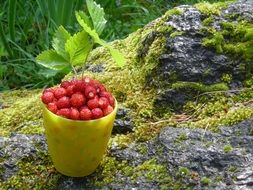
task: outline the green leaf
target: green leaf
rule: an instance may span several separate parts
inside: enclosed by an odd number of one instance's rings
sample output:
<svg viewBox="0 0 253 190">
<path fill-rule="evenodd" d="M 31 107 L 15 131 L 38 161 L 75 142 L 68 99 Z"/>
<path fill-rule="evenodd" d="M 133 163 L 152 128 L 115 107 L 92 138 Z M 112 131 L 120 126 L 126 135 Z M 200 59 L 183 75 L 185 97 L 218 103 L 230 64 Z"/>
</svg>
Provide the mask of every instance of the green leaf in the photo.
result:
<svg viewBox="0 0 253 190">
<path fill-rule="evenodd" d="M 120 67 L 124 65 L 126 61 L 122 53 L 118 52 L 120 51 L 116 49 L 113 49 L 111 46 L 107 45 L 106 47 L 109 49 L 110 53 L 112 56 L 114 60 Z"/>
<path fill-rule="evenodd" d="M 66 52 L 68 52 L 70 56 L 70 63 L 73 65 L 80 65 L 84 63 L 88 55 L 92 48 L 93 44 L 90 42 L 88 34 L 84 31 L 81 31 L 69 38 L 70 39 L 66 42 L 65 47 Z"/>
<path fill-rule="evenodd" d="M 81 14 L 82 16 L 82 11 L 77 12 L 76 10 L 76 17 L 78 22 L 89 35 L 93 38 L 94 42 L 100 44 L 100 45 L 104 45 L 106 44 L 103 40 L 102 41 L 99 37 L 98 33 L 88 25 L 82 17 Z"/>
<path fill-rule="evenodd" d="M 65 51 L 65 44 L 66 42 L 71 36 L 66 29 L 62 26 L 60 26 L 57 30 L 54 35 L 53 42 L 53 44 L 52 45 L 55 50 L 58 54 L 62 56 L 66 59 L 68 59 L 68 55 L 69 56 Z"/>
<path fill-rule="evenodd" d="M 93 28 L 93 27 L 92 23 L 90 19 L 86 13 L 82 11 L 79 11 L 79 15 L 87 25 L 91 28 Z"/>
<path fill-rule="evenodd" d="M 57 52 L 53 50 L 47 50 L 45 51 L 44 51 L 36 57 L 36 59 L 37 63 L 45 67 L 55 70 L 61 70 L 67 67 L 70 67 L 70 65 L 68 61 L 61 56 L 62 55 L 57 54 Z"/>
<path fill-rule="evenodd" d="M 106 22 L 107 22 L 104 17 L 105 17 L 105 13 L 103 8 L 98 4 L 92 0 L 86 0 L 87 7 L 90 15 L 92 19 L 94 28 L 99 35 L 100 35 L 105 27 Z"/>
<path fill-rule="evenodd" d="M 121 53 L 118 50 L 114 49 L 105 42 L 104 40 L 100 39 L 98 33 L 94 30 L 91 29 L 85 22 L 80 15 L 81 11 L 75 13 L 76 15 L 77 20 L 79 24 L 83 27 L 84 31 L 85 31 L 91 36 L 95 43 L 97 43 L 107 48 L 110 52 L 113 58 L 118 65 L 121 66 L 125 64 L 125 59 Z"/>
</svg>

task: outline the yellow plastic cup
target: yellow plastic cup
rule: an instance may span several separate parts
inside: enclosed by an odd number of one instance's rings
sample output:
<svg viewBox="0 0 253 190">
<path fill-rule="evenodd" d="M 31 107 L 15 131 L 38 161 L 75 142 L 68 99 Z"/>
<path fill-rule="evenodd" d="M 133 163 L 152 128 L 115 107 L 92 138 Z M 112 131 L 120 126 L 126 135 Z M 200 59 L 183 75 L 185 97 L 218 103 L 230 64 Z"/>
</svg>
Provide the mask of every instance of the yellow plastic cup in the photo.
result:
<svg viewBox="0 0 253 190">
<path fill-rule="evenodd" d="M 43 104 L 43 117 L 45 130 L 49 153 L 51 157 L 56 170 L 65 175 L 73 177 L 81 177 L 86 176 L 94 172 L 98 166 L 103 157 L 103 156 L 106 151 L 108 142 L 110 138 L 116 114 L 117 108 L 117 103 L 115 100 L 115 107 L 112 113 L 102 118 L 94 120 L 86 121 L 71 120 L 59 116 L 51 112 Z"/>
</svg>

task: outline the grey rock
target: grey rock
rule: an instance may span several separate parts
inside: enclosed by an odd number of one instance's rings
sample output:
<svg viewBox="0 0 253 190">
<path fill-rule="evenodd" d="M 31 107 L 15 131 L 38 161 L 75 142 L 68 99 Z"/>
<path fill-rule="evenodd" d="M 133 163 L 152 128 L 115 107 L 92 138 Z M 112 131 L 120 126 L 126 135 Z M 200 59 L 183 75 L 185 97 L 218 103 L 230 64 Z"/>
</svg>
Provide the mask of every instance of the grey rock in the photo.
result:
<svg viewBox="0 0 253 190">
<path fill-rule="evenodd" d="M 207 189 L 227 190 L 234 189 L 252 189 L 253 179 L 253 136 L 249 134 L 253 126 L 253 118 L 230 127 L 220 127 L 220 133 L 215 133 L 201 129 L 194 129 L 165 127 L 156 138 L 146 142 L 130 144 L 127 148 L 123 149 L 116 147 L 112 147 L 109 155 L 114 157 L 119 161 L 127 161 L 130 166 L 137 167 L 146 161 L 152 159 L 156 159 L 158 164 L 166 166 L 168 174 L 175 182 L 179 180 L 182 188 L 186 188 L 190 186 L 194 189 L 198 190 Z M 28 159 L 37 160 L 41 159 L 37 152 L 42 152 L 47 155 L 47 147 L 44 136 L 40 135 L 32 135 L 14 134 L 8 138 L 0 138 L 1 142 L 0 151 L 0 158 L 4 160 L 0 165 L 1 171 L 0 179 L 6 180 L 15 174 L 19 169 L 17 165 L 17 161 Z M 89 176 L 81 178 L 73 178 L 61 175 L 58 180 L 56 189 L 73 189 L 77 190 L 86 189 L 146 189 L 160 189 L 159 182 L 148 179 L 144 176 L 140 176 L 133 180 L 119 172 L 116 172 L 111 183 L 98 188 L 95 183 L 99 176 L 101 168 L 98 168 L 97 172 Z M 180 167 L 185 167 L 190 171 L 191 175 L 187 176 L 179 176 L 178 172 Z M 211 182 L 208 187 L 200 182 L 203 177 L 209 178 Z M 227 145 L 231 145 L 232 149 L 226 152 L 223 148 Z M 127 110 L 120 110 L 119 115 L 123 114 Z M 191 177 L 194 173 L 197 177 L 196 179 Z"/>
<path fill-rule="evenodd" d="M 192 6 L 188 5 L 184 5 L 177 8 L 183 12 L 179 15 L 173 15 L 169 17 L 165 24 L 174 28 L 172 32 L 177 31 L 184 32 L 179 36 L 173 37 L 169 36 L 171 32 L 165 35 L 166 39 L 165 50 L 160 56 L 159 61 L 159 65 L 152 71 L 147 80 L 150 86 L 155 86 L 165 92 L 161 93 L 161 97 L 158 97 L 156 104 L 164 105 L 168 107 L 171 107 L 171 101 L 177 103 L 180 98 L 179 104 L 181 108 L 186 101 L 193 99 L 199 92 L 195 92 L 186 95 L 188 98 L 173 96 L 172 94 L 181 94 L 170 90 L 172 84 L 177 81 L 190 82 L 198 82 L 207 85 L 214 84 L 222 82 L 222 76 L 225 74 L 231 74 L 232 78 L 231 84 L 229 85 L 230 89 L 236 89 L 242 87 L 242 81 L 245 80 L 246 74 L 241 68 L 247 63 L 240 57 L 235 58 L 229 55 L 221 54 L 217 53 L 215 49 L 210 47 L 204 47 L 202 40 L 207 36 L 207 32 L 203 32 L 205 28 L 202 24 L 203 20 L 208 17 Z M 220 16 L 214 16 L 211 26 L 221 31 L 221 22 L 232 22 L 236 24 L 239 18 L 252 22 L 253 14 L 253 8 L 252 1 L 241 1 L 241 2 L 230 4 L 227 9 L 223 10 Z M 143 49 L 148 50 L 154 40 L 154 31 L 143 40 Z M 248 63 L 253 63 L 253 60 L 249 60 Z M 172 104 L 172 108 L 177 110 L 177 106 L 174 108 Z M 141 54 L 141 56 L 145 56 L 145 54 Z M 184 99 L 185 101 L 180 101 Z"/>
<path fill-rule="evenodd" d="M 5 180 L 12 176 L 18 171 L 18 167 L 17 165 L 18 161 L 28 158 L 32 157 L 36 157 L 38 152 L 37 150 L 37 146 L 41 146 L 44 152 L 48 151 L 47 150 L 47 145 L 46 145 L 44 136 L 40 135 L 31 135 L 17 134 L 13 134 L 8 138 L 4 137 L 0 137 L 0 158 L 4 159 L 4 160 L 1 164 L 0 162 L 0 166 L 3 170 L 3 173 L 0 174 L 0 179 L 1 177 L 4 181 Z"/>
<path fill-rule="evenodd" d="M 96 73 L 100 73 L 104 72 L 105 67 L 104 66 L 103 64 L 88 64 L 85 66 L 85 70 L 86 70 Z"/>
<path fill-rule="evenodd" d="M 201 177 L 208 177 L 211 181 L 210 189 L 252 189 L 253 179 L 252 167 L 253 163 L 253 136 L 249 136 L 249 132 L 253 126 L 253 119 L 252 119 L 230 127 L 220 127 L 221 133 L 214 133 L 200 129 L 175 128 L 169 127 L 163 129 L 155 140 L 143 143 L 148 147 L 146 154 L 141 154 L 138 151 L 138 144 L 133 144 L 129 147 L 123 150 L 113 149 L 110 153 L 119 160 L 127 160 L 130 165 L 136 166 L 148 159 L 155 158 L 162 164 L 165 164 L 171 173 L 173 174 L 177 173 L 180 167 L 186 167 L 192 172 L 196 173 Z M 199 181 L 195 181 L 195 185 L 194 189 L 205 189 L 206 187 Z M 225 152 L 223 148 L 227 145 L 230 145 L 234 148 L 229 152 Z M 218 176 L 223 180 L 219 182 L 215 180 Z M 153 187 L 150 182 L 149 187 Z M 136 187 L 134 183 L 131 187 Z M 176 179 L 175 175 L 172 176 Z"/>
<path fill-rule="evenodd" d="M 179 31 L 194 33 L 202 28 L 201 19 L 201 14 L 197 9 L 192 7 L 192 6 L 187 5 L 183 5 L 178 7 L 179 10 L 182 11 L 182 15 L 178 16 L 176 15 L 172 15 L 172 16 L 166 24 L 169 26 L 171 26 Z"/>
<path fill-rule="evenodd" d="M 112 133 L 115 134 L 126 134 L 133 131 L 134 126 L 132 121 L 130 117 L 127 114 L 129 113 L 130 109 L 124 108 L 119 108 L 117 112 L 116 118 L 114 124 Z"/>
<path fill-rule="evenodd" d="M 167 89 L 169 90 L 166 90 L 157 98 L 155 102 L 155 106 L 159 109 L 164 108 L 165 110 L 168 106 L 174 109 L 174 111 L 179 111 L 185 103 L 186 102 L 193 99 L 193 98 L 189 92 L 185 91 L 180 91 L 171 89 Z"/>
</svg>

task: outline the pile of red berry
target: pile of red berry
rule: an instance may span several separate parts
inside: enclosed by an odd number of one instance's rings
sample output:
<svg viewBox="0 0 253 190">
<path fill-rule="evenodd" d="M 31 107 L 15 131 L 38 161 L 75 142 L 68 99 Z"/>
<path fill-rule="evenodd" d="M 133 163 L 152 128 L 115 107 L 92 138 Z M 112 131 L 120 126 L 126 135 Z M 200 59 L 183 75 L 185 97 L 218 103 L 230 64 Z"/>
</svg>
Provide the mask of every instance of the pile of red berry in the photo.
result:
<svg viewBox="0 0 253 190">
<path fill-rule="evenodd" d="M 78 120 L 87 120 L 98 119 L 109 114 L 114 110 L 115 102 L 113 97 L 106 89 L 101 83 L 88 77 L 84 77 L 83 79 L 79 80 L 63 81 L 59 87 L 45 89 L 41 97 L 42 101 L 47 107 L 50 111 L 58 115 L 69 119 Z"/>
</svg>

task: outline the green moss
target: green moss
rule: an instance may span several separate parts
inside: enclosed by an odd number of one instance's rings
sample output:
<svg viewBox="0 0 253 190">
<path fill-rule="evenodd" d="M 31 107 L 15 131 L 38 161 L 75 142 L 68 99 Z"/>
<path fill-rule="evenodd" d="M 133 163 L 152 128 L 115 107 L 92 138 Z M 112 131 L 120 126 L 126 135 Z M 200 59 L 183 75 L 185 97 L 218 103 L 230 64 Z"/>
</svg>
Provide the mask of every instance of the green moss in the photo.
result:
<svg viewBox="0 0 253 190">
<path fill-rule="evenodd" d="M 203 41 L 203 45 L 207 47 L 211 47 L 210 46 L 215 48 L 218 54 L 219 53 L 223 53 L 223 49 L 222 46 L 224 43 L 224 39 L 222 34 L 218 32 L 216 33 L 214 33 L 211 37 L 207 38 L 204 38 Z"/>
<path fill-rule="evenodd" d="M 172 88 L 177 90 L 182 89 L 192 89 L 196 90 L 200 92 L 205 92 L 220 91 L 224 91 L 229 89 L 227 85 L 224 83 L 219 83 L 211 85 L 205 85 L 200 83 L 192 82 L 177 82 L 172 84 Z"/>
<path fill-rule="evenodd" d="M 184 107 L 184 112 L 188 114 L 190 119 L 180 123 L 175 126 L 179 127 L 202 128 L 208 129 L 216 132 L 219 126 L 230 126 L 253 117 L 253 111 L 248 102 L 253 99 L 253 94 L 252 89 L 242 89 L 240 93 L 234 96 L 226 96 L 226 94 L 219 92 L 208 93 L 203 96 L 197 97 L 198 102 L 188 102 Z"/>
<path fill-rule="evenodd" d="M 190 175 L 190 172 L 188 168 L 184 167 L 180 167 L 178 172 L 179 172 L 180 175 Z"/>
<path fill-rule="evenodd" d="M 209 36 L 203 39 L 203 45 L 207 47 L 212 47 L 216 49 L 217 53 L 226 53 L 230 55 L 236 56 L 242 56 L 246 60 L 251 60 L 253 57 L 253 51 L 251 47 L 253 46 L 253 26 L 251 23 L 243 22 L 243 21 L 239 23 L 235 23 L 225 22 L 221 23 L 222 29 L 221 31 L 217 31 L 214 29 L 207 28 L 206 30 L 209 34 Z"/>
<path fill-rule="evenodd" d="M 223 147 L 223 151 L 226 153 L 228 153 L 232 151 L 233 151 L 233 147 L 229 144 L 228 144 Z"/>
<path fill-rule="evenodd" d="M 223 177 L 221 176 L 216 176 L 214 180 L 216 182 L 221 182 L 223 179 Z"/>
<path fill-rule="evenodd" d="M 229 166 L 228 171 L 234 173 L 239 169 L 235 166 Z"/>
<path fill-rule="evenodd" d="M 202 21 L 202 23 L 204 26 L 209 26 L 214 20 L 213 16 L 210 16 L 206 18 Z"/>
<path fill-rule="evenodd" d="M 194 5 L 200 12 L 204 14 L 209 16 L 212 15 L 220 15 L 222 9 L 225 9 L 231 1 L 229 2 L 222 2 L 212 3 L 212 4 L 208 2 L 202 2 Z"/>
<path fill-rule="evenodd" d="M 182 133 L 176 138 L 175 142 L 176 140 L 176 143 L 182 143 L 180 142 L 184 141 L 188 139 L 188 137 L 186 133 Z"/>
<path fill-rule="evenodd" d="M 37 89 L 36 91 L 26 91 L 22 93 L 21 92 L 21 96 L 17 95 L 13 95 L 14 92 L 6 93 L 3 95 L 5 100 L 6 99 L 13 103 L 9 103 L 9 107 L 8 107 L 4 109 L 0 109 L 0 134 L 1 136 L 5 136 L 11 133 L 12 132 L 18 132 L 22 130 L 24 128 L 30 128 L 31 131 L 40 133 L 43 132 L 43 128 L 41 124 L 42 109 L 41 104 L 39 99 L 40 95 L 40 93 Z M 25 94 L 25 98 L 24 96 L 23 94 Z"/>
<path fill-rule="evenodd" d="M 226 83 L 228 84 L 231 83 L 232 79 L 232 75 L 230 74 L 224 73 L 222 76 L 221 80 Z"/>
<path fill-rule="evenodd" d="M 176 38 L 174 37 L 180 36 L 184 34 L 184 32 L 180 31 L 176 31 L 170 34 L 171 39 L 172 38 Z"/>
<path fill-rule="evenodd" d="M 204 185 L 210 185 L 211 181 L 210 179 L 206 177 L 202 177 L 201 179 L 201 183 Z"/>
<path fill-rule="evenodd" d="M 137 151 L 144 155 L 146 155 L 148 152 L 148 147 L 144 144 L 140 143 L 139 145 L 138 143 L 137 150 Z"/>
<path fill-rule="evenodd" d="M 133 167 L 129 166 L 128 165 L 126 161 L 122 161 L 122 162 L 118 161 L 114 158 L 110 157 L 105 157 L 101 165 L 101 168 L 103 168 L 101 175 L 103 179 L 99 181 L 96 181 L 95 184 L 100 187 L 106 184 L 113 182 L 114 177 L 116 173 L 121 174 L 128 177 L 133 181 L 131 182 L 135 182 L 138 178 L 143 177 L 148 181 L 153 181 L 159 184 L 160 187 L 171 186 L 172 181 L 165 166 L 158 164 L 157 163 L 155 159 L 151 159 L 146 161 L 139 165 Z"/>
<path fill-rule="evenodd" d="M 36 159 L 35 159 L 31 157 L 27 157 L 21 160 L 19 160 L 17 164 L 19 169 L 18 172 L 11 177 L 7 180 L 0 183 L 0 187 L 2 187 L 2 189 L 21 189 L 19 190 L 33 189 L 37 190 L 41 189 L 45 189 L 52 190 L 56 188 L 57 183 L 58 179 L 62 176 L 57 172 L 56 172 L 48 155 L 43 152 L 38 148 L 37 157 Z"/>
</svg>

